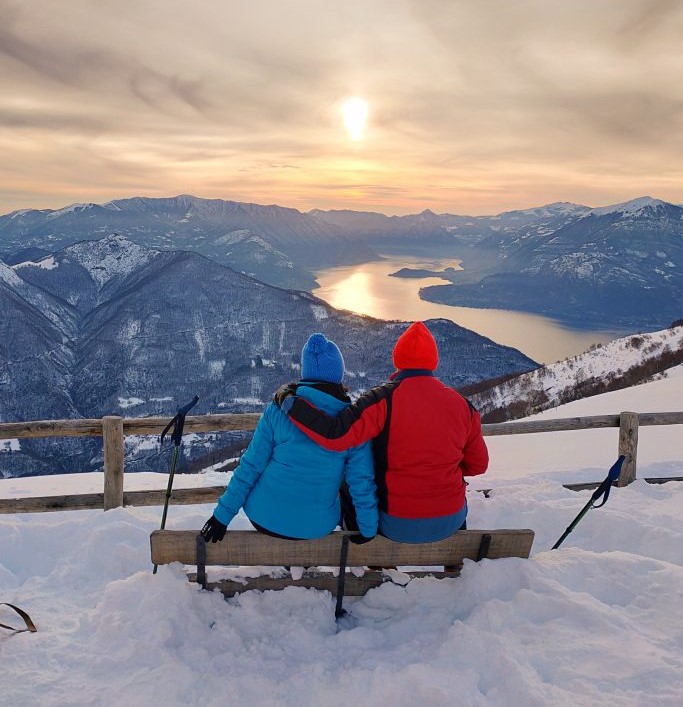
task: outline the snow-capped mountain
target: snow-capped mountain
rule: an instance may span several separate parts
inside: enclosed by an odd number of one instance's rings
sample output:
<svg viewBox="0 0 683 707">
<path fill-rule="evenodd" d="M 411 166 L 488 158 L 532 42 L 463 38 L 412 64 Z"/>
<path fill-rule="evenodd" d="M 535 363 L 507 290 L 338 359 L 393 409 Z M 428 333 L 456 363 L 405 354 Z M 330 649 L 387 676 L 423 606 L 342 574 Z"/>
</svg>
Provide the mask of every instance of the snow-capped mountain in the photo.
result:
<svg viewBox="0 0 683 707">
<path fill-rule="evenodd" d="M 460 284 L 455 276 L 454 284 L 424 288 L 420 295 L 429 300 L 458 305 L 512 308 L 542 313 L 565 320 L 609 326 L 653 328 L 666 325 L 683 315 L 683 208 L 647 197 L 609 207 L 594 209 L 557 229 L 546 232 L 521 232 L 512 238 L 481 243 L 481 248 L 495 249 L 495 259 L 475 277 L 476 255 L 471 261 L 467 280 Z M 468 259 L 463 265 L 468 271 Z"/>
<path fill-rule="evenodd" d="M 621 203 L 602 207 L 594 208 L 590 210 L 590 214 L 597 215 L 617 214 L 628 215 L 636 215 L 645 213 L 649 210 L 655 211 L 663 207 L 668 207 L 667 202 L 647 196 Z"/>
<path fill-rule="evenodd" d="M 0 297 L 4 315 L 0 322 L 0 420 L 6 421 L 114 414 L 137 416 L 168 413 L 171 399 L 179 401 L 200 395 L 200 411 L 226 412 L 260 410 L 282 382 L 298 378 L 300 350 L 311 332 L 321 331 L 339 343 L 345 355 L 348 385 L 355 391 L 380 383 L 391 371 L 391 349 L 406 324 L 384 322 L 336 310 L 311 294 L 269 286 L 189 251 L 150 251 L 118 235 L 71 245 L 36 262 L 0 267 Z M 429 324 L 442 350 L 441 376 L 452 385 L 461 385 L 507 373 L 529 370 L 537 365 L 518 351 L 497 344 L 446 320 L 432 320 Z M 94 466 L 97 444 L 73 446 L 57 455 L 58 444 L 51 440 L 46 443 L 22 441 L 21 449 L 33 455 L 32 468 L 43 472 Z M 3 469 L 11 462 L 12 473 L 25 473 L 27 458 L 3 459 Z"/>
<path fill-rule="evenodd" d="M 511 378 L 499 384 L 471 395 L 470 399 L 480 411 L 485 421 L 496 422 L 522 417 L 572 401 L 614 390 L 627 388 L 673 367 L 683 364 L 683 323 L 667 329 L 647 334 L 638 334 L 617 339 L 603 345 L 598 345 L 584 353 Z"/>
<path fill-rule="evenodd" d="M 342 229 L 295 209 L 181 195 L 173 198 L 134 198 L 117 200 L 102 204 L 75 204 L 58 210 L 22 210 L 0 217 L 0 256 L 17 263 L 14 253 L 29 248 L 41 248 L 49 251 L 84 240 L 98 239 L 115 231 L 144 247 L 169 250 L 181 248 L 196 251 L 221 263 L 279 286 L 309 288 L 315 284 L 306 268 L 366 261 L 376 258 L 376 254 L 364 244 L 350 241 Z M 246 232 L 253 236 L 237 248 L 228 246 L 234 243 L 234 235 Z"/>
<path fill-rule="evenodd" d="M 116 232 L 145 247 L 161 250 L 185 249 L 197 252 L 271 284 L 310 290 L 315 287 L 314 272 L 317 268 L 374 260 L 382 247 L 417 254 L 426 249 L 432 256 L 461 258 L 464 269 L 446 278 L 453 284 L 424 288 L 421 296 L 432 301 L 463 306 L 508 308 L 545 314 L 572 324 L 631 329 L 664 327 L 683 313 L 683 208 L 648 196 L 615 205 L 595 208 L 563 202 L 490 216 L 475 217 L 423 212 L 402 217 L 366 212 L 316 210 L 308 213 L 280 207 L 180 196 L 167 199 L 132 198 L 98 204 L 77 204 L 57 210 L 24 210 L 0 217 L 0 258 L 15 264 L 21 261 L 38 262 L 57 248 Z"/>
</svg>

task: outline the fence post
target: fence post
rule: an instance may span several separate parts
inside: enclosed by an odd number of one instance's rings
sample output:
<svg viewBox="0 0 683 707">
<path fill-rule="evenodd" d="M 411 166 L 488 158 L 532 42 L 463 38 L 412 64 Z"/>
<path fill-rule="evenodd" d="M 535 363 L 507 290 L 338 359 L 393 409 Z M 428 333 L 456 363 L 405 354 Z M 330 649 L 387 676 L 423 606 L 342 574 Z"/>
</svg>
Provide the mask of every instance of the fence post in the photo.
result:
<svg viewBox="0 0 683 707">
<path fill-rule="evenodd" d="M 637 447 L 638 443 L 639 417 L 638 413 L 632 412 L 620 412 L 620 424 L 618 454 L 626 456 L 617 485 L 621 487 L 625 486 L 636 480 Z"/>
<path fill-rule="evenodd" d="M 124 458 L 123 418 L 118 416 L 106 416 L 102 419 L 103 435 L 104 465 L 104 499 L 103 506 L 105 511 L 114 508 L 123 506 Z"/>
</svg>

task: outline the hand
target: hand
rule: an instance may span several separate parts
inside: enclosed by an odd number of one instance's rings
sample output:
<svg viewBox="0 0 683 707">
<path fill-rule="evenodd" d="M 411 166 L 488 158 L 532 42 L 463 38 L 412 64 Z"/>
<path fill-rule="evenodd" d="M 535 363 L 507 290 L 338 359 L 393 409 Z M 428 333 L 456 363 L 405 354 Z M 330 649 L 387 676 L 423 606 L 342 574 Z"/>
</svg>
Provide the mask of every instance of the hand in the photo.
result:
<svg viewBox="0 0 683 707">
<path fill-rule="evenodd" d="M 356 545 L 362 545 L 371 541 L 377 536 L 373 536 L 368 537 L 361 534 L 355 535 L 349 535 L 349 541 Z"/>
<path fill-rule="evenodd" d="M 204 525 L 200 532 L 200 534 L 206 542 L 210 542 L 215 543 L 223 540 L 227 529 L 226 525 L 219 521 L 213 514 L 212 516 Z"/>
<path fill-rule="evenodd" d="M 273 397 L 273 401 L 279 408 L 283 402 L 287 397 L 295 395 L 298 383 L 289 383 L 281 386 L 276 392 Z"/>
</svg>

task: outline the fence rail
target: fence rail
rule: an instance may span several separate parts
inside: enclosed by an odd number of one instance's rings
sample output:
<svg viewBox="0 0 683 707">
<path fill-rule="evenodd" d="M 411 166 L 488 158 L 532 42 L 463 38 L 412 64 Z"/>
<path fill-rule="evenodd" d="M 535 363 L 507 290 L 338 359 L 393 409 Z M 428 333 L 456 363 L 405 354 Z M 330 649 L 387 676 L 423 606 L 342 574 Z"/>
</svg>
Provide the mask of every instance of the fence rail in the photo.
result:
<svg viewBox="0 0 683 707">
<path fill-rule="evenodd" d="M 0 513 L 18 513 L 93 508 L 109 509 L 125 505 L 160 505 L 164 502 L 165 490 L 124 492 L 124 440 L 127 435 L 159 435 L 168 421 L 168 417 L 138 418 L 124 418 L 117 416 L 107 416 L 101 419 L 51 420 L 8 423 L 0 423 L 0 440 L 33 438 L 103 436 L 104 464 L 104 493 L 9 499 L 0 499 Z M 541 433 L 608 428 L 619 428 L 617 453 L 626 456 L 619 482 L 619 486 L 625 486 L 636 479 L 638 432 L 640 426 L 683 424 L 683 412 L 666 412 L 638 413 L 625 411 L 619 414 L 486 424 L 482 425 L 483 435 L 488 436 Z M 257 413 L 187 416 L 184 431 L 198 433 L 255 429 L 261 415 Z M 180 504 L 213 502 L 217 498 L 222 486 L 174 490 L 171 500 Z"/>
</svg>

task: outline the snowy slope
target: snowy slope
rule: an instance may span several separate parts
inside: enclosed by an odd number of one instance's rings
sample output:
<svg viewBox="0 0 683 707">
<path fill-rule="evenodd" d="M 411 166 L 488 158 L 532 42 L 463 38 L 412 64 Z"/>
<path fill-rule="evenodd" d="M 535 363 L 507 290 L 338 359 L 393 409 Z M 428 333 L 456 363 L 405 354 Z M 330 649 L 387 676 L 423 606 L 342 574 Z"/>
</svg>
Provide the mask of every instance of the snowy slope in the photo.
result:
<svg viewBox="0 0 683 707">
<path fill-rule="evenodd" d="M 468 562 L 457 580 L 416 579 L 404 587 L 389 583 L 345 604 L 351 613 L 336 630 L 330 594 L 305 589 L 246 594 L 225 603 L 220 595 L 201 592 L 187 582 L 179 566 L 162 567 L 156 577 L 150 573 L 148 533 L 159 524 L 160 508 L 138 508 L 0 517 L 0 599 L 26 607 L 38 625 L 39 633 L 0 637 L 3 700 L 13 707 L 44 705 L 293 705 L 393 705 L 610 706 L 656 705 L 678 707 L 683 701 L 683 529 L 680 518 L 683 483 L 653 486 L 640 482 L 614 491 L 606 507 L 590 512 L 558 552 L 548 549 L 590 496 L 565 490 L 554 475 L 555 460 L 562 459 L 566 476 L 601 478 L 616 452 L 616 430 L 519 436 L 519 447 L 508 446 L 514 438 L 489 438 L 493 467 L 477 484 L 495 487 L 490 498 L 470 492 L 470 527 L 533 527 L 537 534 L 532 559 Z M 645 412 L 680 407 L 683 390 L 683 367 L 667 379 L 571 404 L 543 415 L 615 413 L 623 405 Z M 641 451 L 641 476 L 660 463 L 683 466 L 680 427 L 656 428 L 664 435 L 650 452 Z M 198 528 L 211 511 L 211 506 L 171 507 L 168 528 Z M 564 435 L 574 435 L 572 447 L 589 446 L 582 440 L 603 432 L 612 438 L 591 443 L 592 453 L 564 455 L 559 450 Z M 25 484 L 54 486 L 59 480 L 54 478 L 0 481 L 0 495 L 8 495 Z M 14 617 L 0 609 L 0 622 L 11 623 Z M 127 486 L 149 480 L 132 474 Z M 250 527 L 240 514 L 232 527 Z M 214 484 L 219 475 L 207 474 L 201 480 Z"/>
<path fill-rule="evenodd" d="M 505 410 L 513 405 L 520 406 L 520 401 L 528 401 L 529 409 L 541 410 L 550 408 L 574 398 L 594 394 L 594 388 L 600 384 L 629 378 L 630 374 L 634 375 L 649 362 L 670 356 L 676 364 L 683 359 L 683 325 L 651 333 L 640 334 L 619 338 L 572 357 L 518 376 L 495 387 L 471 396 L 472 401 L 483 415 L 495 410 Z"/>
</svg>

